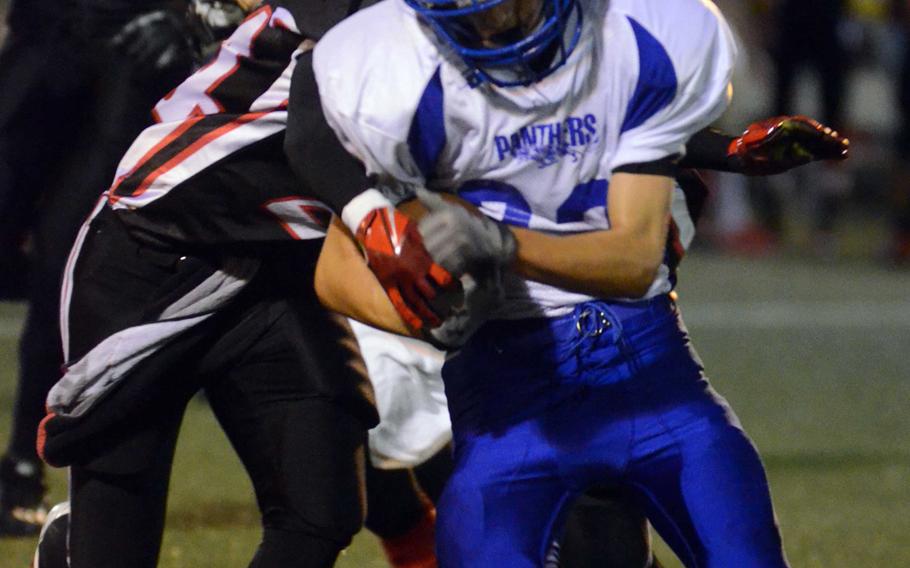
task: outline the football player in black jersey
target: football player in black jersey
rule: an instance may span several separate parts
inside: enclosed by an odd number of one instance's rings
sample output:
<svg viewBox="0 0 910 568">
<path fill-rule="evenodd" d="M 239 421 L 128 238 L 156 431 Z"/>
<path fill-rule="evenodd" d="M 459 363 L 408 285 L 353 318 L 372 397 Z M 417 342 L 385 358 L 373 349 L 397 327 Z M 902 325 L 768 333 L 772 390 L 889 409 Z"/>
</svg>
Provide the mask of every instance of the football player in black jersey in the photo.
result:
<svg viewBox="0 0 910 568">
<path fill-rule="evenodd" d="M 251 566 L 330 566 L 360 526 L 363 514 L 361 477 L 366 430 L 377 421 L 371 392 L 345 321 L 317 304 L 311 275 L 330 213 L 292 174 L 282 153 L 289 81 L 299 53 L 305 53 L 326 27 L 345 16 L 351 6 L 303 0 L 268 3 L 251 13 L 209 62 L 154 106 L 155 124 L 144 131 L 122 158 L 113 182 L 78 235 L 63 277 L 61 324 L 66 365 L 64 376 L 48 394 L 48 414 L 40 426 L 39 450 L 48 463 L 71 468 L 68 552 L 71 568 L 116 566 L 149 567 L 157 564 L 171 461 L 180 420 L 190 396 L 202 389 L 250 475 L 262 513 L 263 538 Z"/>
</svg>

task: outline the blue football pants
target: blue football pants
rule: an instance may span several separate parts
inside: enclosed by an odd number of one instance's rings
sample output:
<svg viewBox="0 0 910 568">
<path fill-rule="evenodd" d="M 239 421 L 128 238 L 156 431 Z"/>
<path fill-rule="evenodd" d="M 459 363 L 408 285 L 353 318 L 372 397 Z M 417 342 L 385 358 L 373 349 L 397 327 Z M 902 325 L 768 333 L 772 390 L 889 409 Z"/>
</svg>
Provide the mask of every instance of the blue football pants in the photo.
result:
<svg viewBox="0 0 910 568">
<path fill-rule="evenodd" d="M 443 373 L 453 421 L 456 467 L 440 502 L 437 529 L 439 563 L 442 568 L 537 568 L 557 565 L 550 544 L 558 538 L 565 506 L 588 487 L 613 483 L 637 500 L 655 528 L 688 568 L 778 568 L 787 566 L 773 512 L 767 481 L 759 456 L 728 405 L 709 385 L 673 302 L 664 296 L 631 304 L 597 301 L 577 305 L 572 313 L 561 317 L 492 322 L 484 326 L 465 348 L 447 361 Z"/>
</svg>

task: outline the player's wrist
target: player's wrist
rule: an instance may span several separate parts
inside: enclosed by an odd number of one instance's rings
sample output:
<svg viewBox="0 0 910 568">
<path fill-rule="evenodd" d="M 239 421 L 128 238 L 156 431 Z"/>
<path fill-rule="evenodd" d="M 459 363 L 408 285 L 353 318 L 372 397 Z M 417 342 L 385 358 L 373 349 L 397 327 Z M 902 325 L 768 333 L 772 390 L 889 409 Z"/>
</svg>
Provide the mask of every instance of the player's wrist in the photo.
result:
<svg viewBox="0 0 910 568">
<path fill-rule="evenodd" d="M 379 191 L 371 188 L 354 197 L 342 210 L 341 215 L 341 219 L 351 232 L 356 235 L 362 232 L 362 225 L 372 211 L 383 208 L 394 209 L 392 202 Z"/>
<path fill-rule="evenodd" d="M 706 128 L 692 136 L 686 145 L 685 155 L 676 163 L 677 171 L 689 169 L 705 169 L 723 171 L 735 171 L 731 167 L 735 162 L 732 153 L 736 151 L 735 141 L 737 137 L 723 132 L 714 128 Z"/>
<path fill-rule="evenodd" d="M 729 139 L 725 156 L 725 170 L 736 173 L 743 173 L 744 167 L 745 166 L 743 156 L 745 152 L 744 144 L 742 136 Z"/>
<path fill-rule="evenodd" d="M 514 261 L 517 253 L 517 241 L 515 235 L 507 225 L 484 218 L 488 221 L 491 232 L 494 232 L 498 238 L 496 245 L 490 256 L 496 265 L 500 267 L 507 267 Z"/>
<path fill-rule="evenodd" d="M 775 148 L 779 148 L 782 142 L 779 135 L 788 117 L 784 116 L 776 116 L 750 123 L 741 135 L 730 141 L 727 152 L 727 159 L 732 171 L 746 175 L 766 175 L 783 171 L 788 168 L 782 167 L 781 159 L 775 159 Z"/>
</svg>

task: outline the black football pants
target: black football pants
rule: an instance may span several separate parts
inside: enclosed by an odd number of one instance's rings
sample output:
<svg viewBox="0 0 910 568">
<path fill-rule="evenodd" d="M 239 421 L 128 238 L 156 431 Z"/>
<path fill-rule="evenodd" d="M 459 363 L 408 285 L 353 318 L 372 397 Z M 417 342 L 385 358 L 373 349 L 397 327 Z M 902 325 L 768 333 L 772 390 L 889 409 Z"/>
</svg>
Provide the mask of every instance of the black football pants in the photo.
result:
<svg viewBox="0 0 910 568">
<path fill-rule="evenodd" d="M 329 567 L 360 527 L 364 511 L 362 483 L 366 429 L 375 423 L 375 410 L 369 405 L 369 393 L 358 395 L 362 378 L 346 321 L 318 306 L 312 291 L 312 268 L 302 263 L 280 262 L 274 271 L 266 261 L 258 274 L 232 302 L 164 346 L 132 369 L 117 389 L 96 404 L 70 438 L 70 454 L 72 515 L 69 543 L 72 568 L 151 568 L 156 566 L 164 523 L 167 491 L 177 434 L 188 402 L 201 388 L 251 478 L 262 517 L 263 539 L 251 565 L 255 568 Z M 70 346 L 77 358 L 121 326 L 116 320 L 151 302 L 163 287 L 171 289 L 174 275 L 183 280 L 191 279 L 191 264 L 208 265 L 184 254 L 149 250 L 132 240 L 107 210 L 96 219 L 78 262 L 70 309 Z M 296 296 L 280 285 L 281 273 L 289 271 L 297 282 Z M 312 257 L 318 252 L 319 242 L 294 244 Z M 206 472 L 215 480 L 219 471 Z"/>
<path fill-rule="evenodd" d="M 343 405 L 307 390 L 304 373 L 284 330 L 292 318 L 279 303 L 261 302 L 241 311 L 219 338 L 203 340 L 174 362 L 165 353 L 133 372 L 160 376 L 171 396 L 165 398 L 151 393 L 148 406 L 137 411 L 137 415 L 110 434 L 110 451 L 71 469 L 72 520 L 70 538 L 71 568 L 147 568 L 156 566 L 162 534 L 170 470 L 179 427 L 187 402 L 199 386 L 203 387 L 213 411 L 251 477 L 262 516 L 264 537 L 251 566 L 256 568 L 289 567 L 329 567 L 359 528 L 363 514 L 362 483 L 365 425 Z"/>
</svg>

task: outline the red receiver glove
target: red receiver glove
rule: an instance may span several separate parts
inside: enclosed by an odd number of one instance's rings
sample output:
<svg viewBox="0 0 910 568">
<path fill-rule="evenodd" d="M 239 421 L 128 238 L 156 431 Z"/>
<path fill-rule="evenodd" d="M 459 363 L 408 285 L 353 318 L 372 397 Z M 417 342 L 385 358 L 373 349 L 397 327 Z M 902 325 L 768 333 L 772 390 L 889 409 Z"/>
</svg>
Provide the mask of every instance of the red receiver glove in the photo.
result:
<svg viewBox="0 0 910 568">
<path fill-rule="evenodd" d="M 814 120 L 804 116 L 778 116 L 750 124 L 742 135 L 731 142 L 728 148 L 728 158 L 736 171 L 744 174 L 757 176 L 778 174 L 798 166 L 817 160 L 845 160 L 849 155 L 849 141 L 838 133 Z"/>
<path fill-rule="evenodd" d="M 439 291 L 455 285 L 455 281 L 450 273 L 434 262 L 425 248 L 416 224 L 392 206 L 372 209 L 361 221 L 355 235 L 366 256 L 368 265 L 383 287 L 396 310 L 407 325 L 416 331 L 422 330 L 424 326 L 435 327 L 440 325 L 443 318 L 433 310 L 431 303 Z"/>
</svg>

